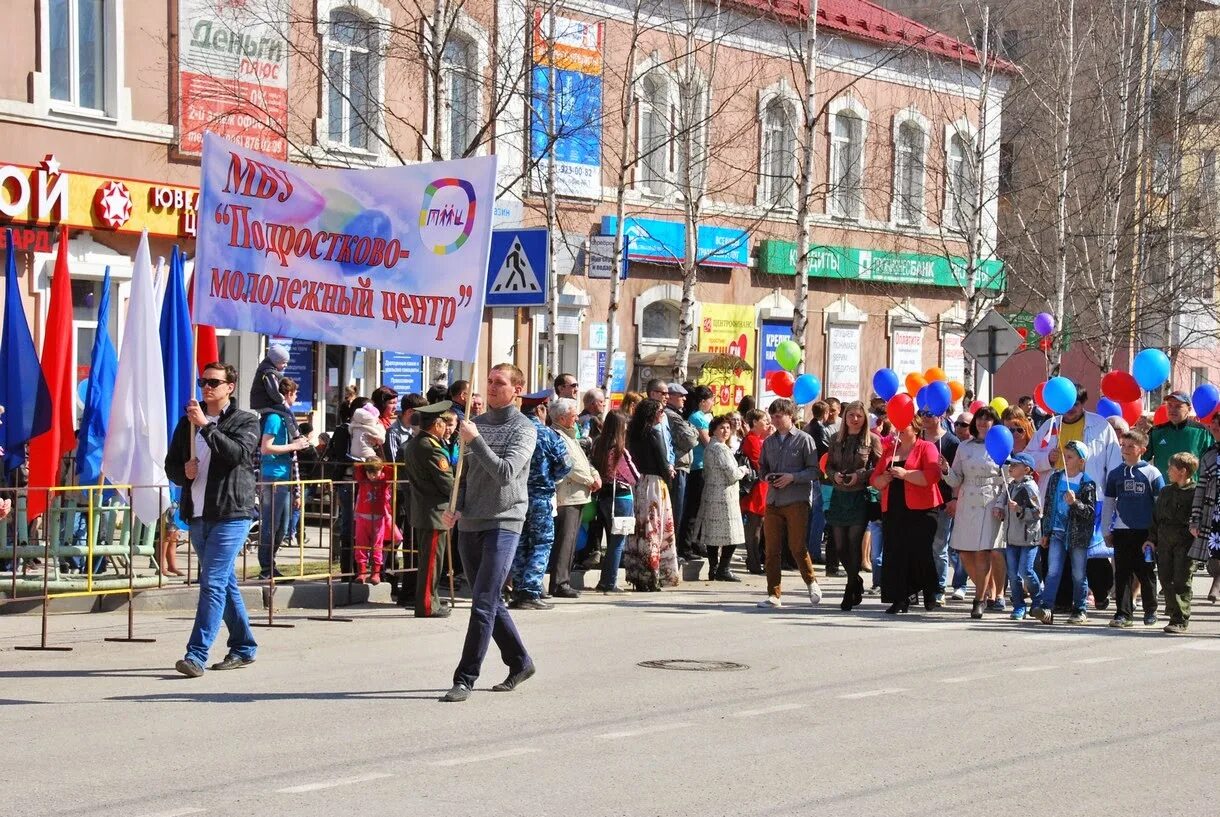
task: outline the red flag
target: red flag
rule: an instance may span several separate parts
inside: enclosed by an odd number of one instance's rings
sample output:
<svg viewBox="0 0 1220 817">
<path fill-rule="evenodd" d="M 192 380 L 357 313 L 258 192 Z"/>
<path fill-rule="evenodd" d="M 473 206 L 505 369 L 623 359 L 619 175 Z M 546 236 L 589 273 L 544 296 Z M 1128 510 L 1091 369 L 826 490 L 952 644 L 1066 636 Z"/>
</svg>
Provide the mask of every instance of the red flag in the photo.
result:
<svg viewBox="0 0 1220 817">
<path fill-rule="evenodd" d="M 195 341 L 196 361 L 200 376 L 207 364 L 218 361 L 219 357 L 218 343 L 215 328 L 208 325 L 195 324 L 196 336 Z M 191 284 L 188 288 L 188 305 L 193 321 L 193 306 L 194 276 L 193 274 Z"/>
<path fill-rule="evenodd" d="M 31 441 L 29 464 L 29 486 L 33 489 L 60 485 L 60 465 L 65 454 L 75 446 L 74 433 L 75 408 L 72 327 L 73 312 L 71 282 L 68 267 L 68 234 L 65 228 L 61 233 L 56 264 L 51 283 L 50 303 L 42 345 L 41 367 L 51 399 L 51 425 L 49 430 Z M 28 516 L 32 519 L 42 514 L 48 506 L 48 493 L 31 489 L 28 501 Z"/>
</svg>

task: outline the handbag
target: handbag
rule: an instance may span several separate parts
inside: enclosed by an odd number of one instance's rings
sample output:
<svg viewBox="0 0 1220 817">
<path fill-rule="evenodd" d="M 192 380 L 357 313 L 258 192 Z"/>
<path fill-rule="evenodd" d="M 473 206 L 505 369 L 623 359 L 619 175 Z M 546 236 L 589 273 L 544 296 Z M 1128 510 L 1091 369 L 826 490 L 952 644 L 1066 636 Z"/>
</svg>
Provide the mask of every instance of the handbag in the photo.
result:
<svg viewBox="0 0 1220 817">
<path fill-rule="evenodd" d="M 744 466 L 747 470 L 738 483 L 739 495 L 742 499 L 748 497 L 759 480 L 758 473 L 753 467 L 748 458 L 743 454 L 739 453 L 735 456 L 736 461 L 739 466 Z"/>
<path fill-rule="evenodd" d="M 636 520 L 634 514 L 622 516 L 613 515 L 611 519 L 611 535 L 631 535 L 635 533 L 636 527 Z M 612 512 L 617 504 L 618 497 L 617 494 L 617 481 L 614 481 L 611 499 L 612 507 Z M 634 497 L 630 494 L 625 495 L 632 498 L 632 506 Z"/>
</svg>

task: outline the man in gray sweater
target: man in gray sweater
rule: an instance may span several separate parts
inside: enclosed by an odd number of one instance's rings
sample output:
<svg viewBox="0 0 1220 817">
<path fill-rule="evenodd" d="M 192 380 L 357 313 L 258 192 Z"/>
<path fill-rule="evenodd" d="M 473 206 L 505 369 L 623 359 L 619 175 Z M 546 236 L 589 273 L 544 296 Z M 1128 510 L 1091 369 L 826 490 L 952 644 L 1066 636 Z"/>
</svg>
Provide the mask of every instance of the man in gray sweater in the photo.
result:
<svg viewBox="0 0 1220 817">
<path fill-rule="evenodd" d="M 462 655 L 453 678 L 453 686 L 440 700 L 448 702 L 467 701 L 493 637 L 510 672 L 505 681 L 492 687 L 493 691 L 510 691 L 534 674 L 535 669 L 501 595 L 517 548 L 527 510 L 527 478 L 537 436 L 533 423 L 514 405 L 524 386 L 524 373 L 514 365 L 504 363 L 491 368 L 487 380 L 486 411 L 473 421 L 461 420 L 458 430 L 465 448 L 465 462 L 456 511 L 444 513 L 444 521 L 450 527 L 457 523 L 459 551 L 472 594 L 472 609 Z"/>
</svg>

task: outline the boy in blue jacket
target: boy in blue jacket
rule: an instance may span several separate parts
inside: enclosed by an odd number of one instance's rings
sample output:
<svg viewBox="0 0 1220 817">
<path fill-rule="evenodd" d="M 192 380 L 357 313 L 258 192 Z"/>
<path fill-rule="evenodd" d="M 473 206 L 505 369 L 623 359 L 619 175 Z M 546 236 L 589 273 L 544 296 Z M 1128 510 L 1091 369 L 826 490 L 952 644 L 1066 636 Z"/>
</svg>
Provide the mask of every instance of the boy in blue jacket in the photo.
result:
<svg viewBox="0 0 1220 817">
<path fill-rule="evenodd" d="M 1145 626 L 1157 624 L 1158 597 L 1156 585 L 1155 558 L 1145 546 L 1157 496 L 1165 485 L 1163 477 L 1157 468 L 1142 459 L 1148 444 L 1148 437 L 1135 429 L 1121 435 L 1122 464 L 1111 470 L 1106 481 L 1102 514 L 1102 531 L 1114 551 L 1116 610 L 1110 627 L 1125 628 L 1133 627 L 1133 579 L 1139 580 Z"/>
</svg>

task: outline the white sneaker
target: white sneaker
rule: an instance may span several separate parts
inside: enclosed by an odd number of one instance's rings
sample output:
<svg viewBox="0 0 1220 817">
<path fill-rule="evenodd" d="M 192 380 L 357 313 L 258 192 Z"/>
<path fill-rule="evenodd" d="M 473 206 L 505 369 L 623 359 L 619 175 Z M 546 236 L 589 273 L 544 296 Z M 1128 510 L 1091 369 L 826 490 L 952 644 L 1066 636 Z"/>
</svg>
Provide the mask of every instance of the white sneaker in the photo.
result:
<svg viewBox="0 0 1220 817">
<path fill-rule="evenodd" d="M 822 592 L 817 581 L 814 581 L 808 584 L 808 592 L 811 605 L 818 605 L 822 599 Z"/>
<path fill-rule="evenodd" d="M 756 607 L 763 608 L 778 608 L 783 606 L 781 598 L 777 596 L 768 596 L 766 599 L 758 603 Z"/>
<path fill-rule="evenodd" d="M 963 601 L 966 597 L 966 593 L 965 588 L 957 588 L 952 591 L 951 598 L 958 601 Z"/>
</svg>

